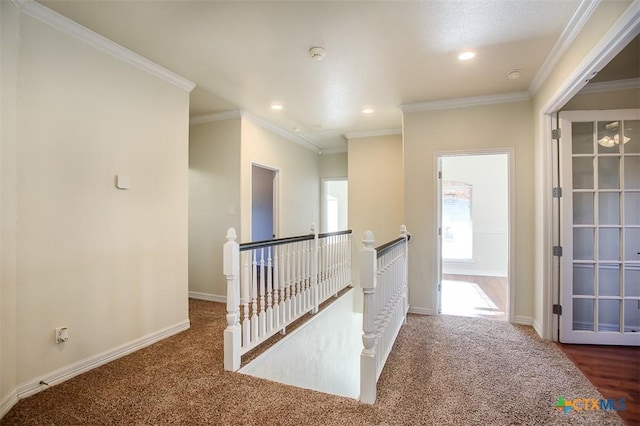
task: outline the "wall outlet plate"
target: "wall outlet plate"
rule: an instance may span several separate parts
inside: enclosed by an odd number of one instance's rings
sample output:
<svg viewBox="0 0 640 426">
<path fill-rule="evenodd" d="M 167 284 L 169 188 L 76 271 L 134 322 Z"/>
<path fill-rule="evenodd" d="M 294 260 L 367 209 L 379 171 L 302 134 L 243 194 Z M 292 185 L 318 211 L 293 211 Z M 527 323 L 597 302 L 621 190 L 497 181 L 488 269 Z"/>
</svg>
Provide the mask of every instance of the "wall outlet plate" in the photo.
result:
<svg viewBox="0 0 640 426">
<path fill-rule="evenodd" d="M 68 332 L 68 328 L 66 327 L 57 327 L 59 328 L 55 328 L 54 333 L 55 339 L 55 343 L 58 344 L 68 341 L 69 337 Z"/>
</svg>

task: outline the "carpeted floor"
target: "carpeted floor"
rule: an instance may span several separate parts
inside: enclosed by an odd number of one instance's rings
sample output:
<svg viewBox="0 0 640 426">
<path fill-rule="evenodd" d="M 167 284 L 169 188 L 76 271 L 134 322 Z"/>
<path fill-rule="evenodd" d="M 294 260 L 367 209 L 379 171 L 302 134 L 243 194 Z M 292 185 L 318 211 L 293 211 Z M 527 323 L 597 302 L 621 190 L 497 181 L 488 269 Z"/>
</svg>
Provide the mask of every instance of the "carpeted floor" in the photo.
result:
<svg viewBox="0 0 640 426">
<path fill-rule="evenodd" d="M 63 383 L 19 402 L 0 422 L 4 425 L 154 425 L 160 424 L 273 425 L 545 425 L 556 424 L 615 425 L 623 423 L 614 412 L 588 411 L 564 413 L 554 407 L 558 398 L 601 398 L 600 394 L 553 343 L 540 340 L 532 329 L 484 319 L 443 316 L 409 316 L 407 325 L 403 327 L 378 384 L 378 399 L 375 405 L 368 406 L 350 399 L 292 387 L 222 370 L 222 333 L 225 326 L 224 304 L 190 300 L 191 329 Z"/>
</svg>

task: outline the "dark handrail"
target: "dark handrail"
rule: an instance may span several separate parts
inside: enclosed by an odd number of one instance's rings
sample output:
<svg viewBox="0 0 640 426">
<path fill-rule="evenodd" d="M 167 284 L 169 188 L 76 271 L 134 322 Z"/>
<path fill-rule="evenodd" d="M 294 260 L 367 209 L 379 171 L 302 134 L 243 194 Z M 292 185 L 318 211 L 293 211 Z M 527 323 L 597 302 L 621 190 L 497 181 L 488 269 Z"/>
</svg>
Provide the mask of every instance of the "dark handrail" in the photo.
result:
<svg viewBox="0 0 640 426">
<path fill-rule="evenodd" d="M 402 242 L 405 241 L 405 237 L 399 237 L 394 240 L 388 242 L 376 248 L 376 253 L 378 258 L 388 252 L 396 246 Z M 407 234 L 406 239 L 407 243 L 411 239 L 411 235 Z"/>
<path fill-rule="evenodd" d="M 307 234 L 309 235 L 304 235 L 293 237 L 282 238 L 244 243 L 239 244 L 239 251 L 245 251 L 264 247 L 280 245 L 290 243 L 303 241 L 310 240 L 314 240 L 314 234 Z"/>
<path fill-rule="evenodd" d="M 353 231 L 349 229 L 349 230 L 338 231 L 326 233 L 322 233 L 318 234 L 319 239 L 320 238 L 324 238 L 332 236 L 336 236 L 340 235 L 351 234 L 352 232 Z"/>
<path fill-rule="evenodd" d="M 282 238 L 252 242 L 244 243 L 239 244 L 239 251 L 245 251 L 260 248 L 279 245 L 290 243 L 310 240 L 314 239 L 314 234 L 308 234 L 299 236 Z M 337 231 L 335 232 L 318 234 L 318 238 L 325 238 L 330 236 L 334 236 L 347 234 L 351 234 L 353 230 L 345 230 L 343 231 Z"/>
</svg>

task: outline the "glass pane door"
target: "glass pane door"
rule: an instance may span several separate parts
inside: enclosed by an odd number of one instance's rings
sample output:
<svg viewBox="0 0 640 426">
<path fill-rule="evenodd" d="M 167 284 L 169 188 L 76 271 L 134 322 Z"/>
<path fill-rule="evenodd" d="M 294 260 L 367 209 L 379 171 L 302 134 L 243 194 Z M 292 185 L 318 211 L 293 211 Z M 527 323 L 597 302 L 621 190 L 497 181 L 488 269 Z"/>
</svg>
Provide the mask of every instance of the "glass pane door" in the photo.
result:
<svg viewBox="0 0 640 426">
<path fill-rule="evenodd" d="M 565 193 L 562 200 L 563 222 L 561 230 L 564 249 L 562 293 L 563 315 L 561 319 L 561 341 L 569 343 L 621 344 L 640 345 L 640 114 L 636 111 L 622 112 L 610 118 L 607 111 L 562 113 L 562 184 Z"/>
</svg>

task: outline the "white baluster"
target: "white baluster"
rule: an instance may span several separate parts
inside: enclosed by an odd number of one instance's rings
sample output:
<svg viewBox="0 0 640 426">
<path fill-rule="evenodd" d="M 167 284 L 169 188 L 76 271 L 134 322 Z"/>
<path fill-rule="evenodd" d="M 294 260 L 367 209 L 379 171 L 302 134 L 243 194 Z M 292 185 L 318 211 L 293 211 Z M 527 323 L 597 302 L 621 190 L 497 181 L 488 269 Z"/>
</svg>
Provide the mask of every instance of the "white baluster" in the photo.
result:
<svg viewBox="0 0 640 426">
<path fill-rule="evenodd" d="M 242 296 L 244 308 L 244 317 L 242 325 L 242 346 L 247 347 L 250 342 L 250 297 L 250 288 L 249 284 L 250 278 L 250 260 L 251 252 L 244 251 L 243 254 L 243 271 L 241 276 L 242 282 Z"/>
<path fill-rule="evenodd" d="M 314 235 L 312 246 L 311 263 L 312 261 L 311 270 L 312 300 L 312 314 L 317 314 L 319 307 L 319 303 L 318 272 L 319 253 L 318 248 L 318 233 L 314 222 L 311 227 L 311 231 Z"/>
<path fill-rule="evenodd" d="M 273 316 L 273 307 L 272 309 L 273 299 L 272 295 L 273 289 L 273 273 L 271 251 L 272 253 L 272 247 L 268 247 L 267 250 L 267 287 L 267 295 L 266 326 L 268 334 L 272 331 L 274 325 Z"/>
<path fill-rule="evenodd" d="M 257 278 L 257 261 L 256 257 L 257 255 L 255 250 L 252 250 L 252 272 L 251 276 L 252 286 L 252 304 L 251 329 L 251 336 L 250 340 L 252 344 L 257 341 L 258 335 L 258 306 L 257 299 L 258 295 Z"/>
</svg>

